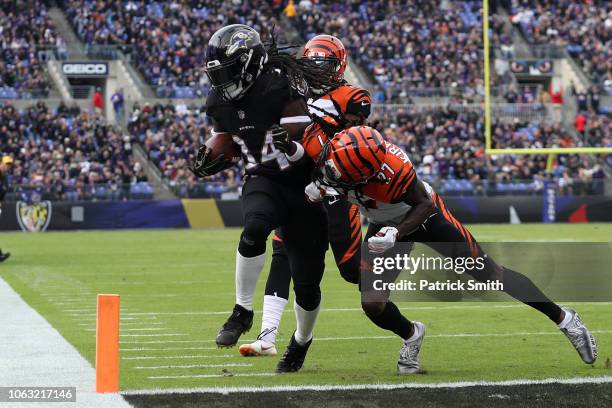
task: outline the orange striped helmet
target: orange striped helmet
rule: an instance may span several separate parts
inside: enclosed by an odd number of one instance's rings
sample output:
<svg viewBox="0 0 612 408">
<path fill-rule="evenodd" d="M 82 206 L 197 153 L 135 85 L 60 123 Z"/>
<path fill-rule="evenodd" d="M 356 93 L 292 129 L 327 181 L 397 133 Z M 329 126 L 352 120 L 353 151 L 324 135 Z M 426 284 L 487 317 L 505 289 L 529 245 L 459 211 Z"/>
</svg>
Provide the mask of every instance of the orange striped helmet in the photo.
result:
<svg viewBox="0 0 612 408">
<path fill-rule="evenodd" d="M 357 185 L 365 183 L 380 172 L 386 153 L 386 148 L 384 140 L 380 133 L 374 128 L 366 126 L 356 126 L 344 130 L 338 133 L 324 146 L 319 159 L 319 166 L 322 173 L 324 184 L 345 189 L 353 188 Z"/>
<path fill-rule="evenodd" d="M 319 66 L 327 71 L 332 75 L 334 80 L 339 81 L 343 80 L 343 76 L 347 66 L 347 52 L 342 42 L 337 37 L 329 35 L 317 35 L 307 42 L 303 51 L 303 57 L 313 61 Z"/>
</svg>

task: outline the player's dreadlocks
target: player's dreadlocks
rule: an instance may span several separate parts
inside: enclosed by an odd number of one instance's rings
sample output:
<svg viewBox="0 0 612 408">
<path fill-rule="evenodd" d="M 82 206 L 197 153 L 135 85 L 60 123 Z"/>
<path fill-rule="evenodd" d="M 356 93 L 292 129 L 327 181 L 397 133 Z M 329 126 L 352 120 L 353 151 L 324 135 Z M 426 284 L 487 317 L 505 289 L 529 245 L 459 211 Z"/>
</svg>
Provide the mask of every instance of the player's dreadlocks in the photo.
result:
<svg viewBox="0 0 612 408">
<path fill-rule="evenodd" d="M 285 73 L 289 78 L 292 90 L 296 90 L 301 93 L 307 94 L 309 89 L 323 89 L 328 91 L 340 86 L 343 82 L 335 79 L 324 69 L 305 59 L 296 58 L 296 53 L 286 51 L 300 47 L 296 45 L 290 45 L 282 47 L 278 46 L 273 27 L 270 34 L 270 42 L 266 44 L 266 50 L 268 54 L 268 61 L 266 65 L 279 69 Z"/>
</svg>

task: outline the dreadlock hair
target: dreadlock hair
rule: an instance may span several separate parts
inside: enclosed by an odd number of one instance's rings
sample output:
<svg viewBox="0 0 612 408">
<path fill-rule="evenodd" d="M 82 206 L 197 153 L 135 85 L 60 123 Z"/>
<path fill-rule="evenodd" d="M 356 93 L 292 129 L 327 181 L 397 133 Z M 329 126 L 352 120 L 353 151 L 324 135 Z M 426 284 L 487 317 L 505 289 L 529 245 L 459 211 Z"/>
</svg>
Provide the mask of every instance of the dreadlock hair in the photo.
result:
<svg viewBox="0 0 612 408">
<path fill-rule="evenodd" d="M 296 90 L 304 95 L 308 95 L 311 88 L 331 90 L 343 84 L 343 80 L 336 80 L 330 76 L 326 70 L 306 60 L 296 57 L 296 52 L 287 52 L 289 50 L 301 47 L 297 45 L 290 45 L 282 47 L 278 46 L 276 37 L 273 26 L 270 35 L 270 42 L 265 44 L 268 57 L 267 66 L 273 68 L 279 69 L 288 76 L 292 91 Z"/>
</svg>

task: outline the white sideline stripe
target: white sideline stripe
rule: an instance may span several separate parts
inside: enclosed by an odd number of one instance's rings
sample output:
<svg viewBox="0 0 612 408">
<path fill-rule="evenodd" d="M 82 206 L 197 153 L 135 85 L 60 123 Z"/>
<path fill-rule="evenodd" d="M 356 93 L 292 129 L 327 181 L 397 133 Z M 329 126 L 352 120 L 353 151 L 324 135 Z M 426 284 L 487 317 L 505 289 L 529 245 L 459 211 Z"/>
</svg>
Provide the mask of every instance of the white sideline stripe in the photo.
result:
<svg viewBox="0 0 612 408">
<path fill-rule="evenodd" d="M 120 324 L 121 326 L 136 325 L 161 325 L 165 323 L 159 322 L 151 322 L 135 321 L 133 322 L 121 322 Z M 95 326 L 95 322 L 92 322 L 88 323 L 77 323 L 78 326 L 87 326 L 92 327 L 90 326 Z"/>
<path fill-rule="evenodd" d="M 77 388 L 76 403 L 53 403 L 53 407 L 122 408 L 131 406 L 118 394 L 95 394 L 95 371 L 73 346 L 39 314 L 26 303 L 19 296 L 4 280 L 0 278 L 0 342 L 0 360 L 2 367 L 0 371 L 0 385 L 5 386 L 39 386 L 43 387 L 60 386 L 73 386 Z M 41 406 L 46 404 L 13 404 L 17 406 Z"/>
<path fill-rule="evenodd" d="M 520 332 L 498 333 L 460 333 L 430 334 L 426 338 L 444 338 L 467 337 L 507 337 L 530 336 L 553 335 L 559 335 L 559 331 L 545 331 L 541 332 Z M 390 336 L 353 336 L 331 337 L 314 337 L 315 341 L 332 341 L 355 340 L 375 340 L 398 339 L 398 336 Z M 121 341 L 120 344 L 155 344 L 178 343 L 211 343 L 216 341 L 213 339 L 202 339 L 198 340 L 187 340 L 133 341 Z M 612 334 L 612 330 L 590 330 L 594 334 Z M 255 341 L 257 339 L 242 339 L 242 341 L 247 342 Z"/>
<path fill-rule="evenodd" d="M 172 336 L 184 336 L 187 334 L 179 333 L 157 333 L 153 334 L 120 334 L 120 337 L 153 337 Z"/>
<path fill-rule="evenodd" d="M 317 391 L 380 390 L 413 389 L 435 389 L 448 388 L 452 389 L 470 387 L 514 386 L 519 385 L 576 384 L 597 384 L 612 383 L 612 376 L 605 376 L 601 377 L 550 378 L 539 380 L 523 379 L 500 381 L 473 381 L 451 382 L 433 383 L 369 384 L 325 385 L 312 385 L 257 387 L 210 387 L 178 388 L 172 389 L 160 388 L 124 391 L 121 395 L 149 395 L 172 394 L 205 393 L 218 393 L 222 394 L 237 393 L 282 392 Z M 241 376 L 237 374 L 233 376 Z"/>
<path fill-rule="evenodd" d="M 154 366 L 137 366 L 133 369 L 145 370 L 168 369 L 173 369 L 178 368 L 182 369 L 193 368 L 209 368 L 232 367 L 249 367 L 254 366 L 254 364 L 244 363 L 230 363 L 226 364 L 202 364 L 180 365 L 176 365 Z"/>
<path fill-rule="evenodd" d="M 219 348 L 217 347 L 173 347 L 167 348 L 169 347 L 166 347 L 162 348 L 121 348 L 121 352 L 142 351 L 165 351 L 172 350 L 170 351 L 187 350 L 216 350 Z"/>
<path fill-rule="evenodd" d="M 184 359 L 207 358 L 225 358 L 238 357 L 238 355 L 230 355 L 224 354 L 226 355 L 202 355 L 180 356 L 146 356 L 126 357 L 122 357 L 121 360 L 137 360 L 158 359 Z"/>
<path fill-rule="evenodd" d="M 176 379 L 199 378 L 211 378 L 234 377 L 249 377 L 272 376 L 276 376 L 276 373 L 271 373 L 268 372 L 264 373 L 255 373 L 233 374 L 208 374 L 194 375 L 172 376 L 150 376 L 146 379 Z"/>
</svg>

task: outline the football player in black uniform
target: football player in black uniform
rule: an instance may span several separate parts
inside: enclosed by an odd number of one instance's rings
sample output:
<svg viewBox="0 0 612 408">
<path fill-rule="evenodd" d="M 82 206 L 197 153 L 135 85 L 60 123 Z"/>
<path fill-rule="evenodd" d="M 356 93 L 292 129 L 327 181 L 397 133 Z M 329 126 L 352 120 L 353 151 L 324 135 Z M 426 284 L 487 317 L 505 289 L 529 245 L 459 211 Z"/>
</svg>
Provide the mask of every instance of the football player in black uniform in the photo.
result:
<svg viewBox="0 0 612 408">
<path fill-rule="evenodd" d="M 324 69 L 340 85 L 332 89 L 311 89 L 312 97 L 308 99 L 307 104 L 313 123 L 305 130 L 306 135 L 321 129 L 330 137 L 350 125 L 363 123 L 370 115 L 371 99 L 367 90 L 349 84 L 343 79 L 347 64 L 347 51 L 339 39 L 330 35 L 317 35 L 308 41 L 304 47 L 302 58 Z M 275 234 L 272 245 L 273 250 L 271 266 L 265 289 L 262 316 L 261 332 L 255 341 L 240 346 L 239 351 L 243 356 L 273 356 L 277 354 L 276 338 L 284 309 L 288 301 L 290 284 L 290 267 L 282 239 Z M 361 217 L 357 206 L 333 193 L 323 201 L 327 213 L 330 245 L 341 276 L 349 283 L 357 284 L 359 280 L 361 252 Z M 277 138 L 274 142 L 278 150 L 286 152 L 294 142 Z M 310 153 L 307 149 L 321 150 L 315 146 L 304 146 L 306 161 Z M 288 157 L 298 157 L 293 150 Z"/>
<path fill-rule="evenodd" d="M 278 364 L 277 372 L 299 371 L 312 340 L 312 331 L 319 311 L 320 297 L 319 284 L 323 274 L 325 253 L 328 245 L 326 216 L 322 206 L 309 203 L 304 198 L 304 188 L 310 181 L 311 165 L 296 166 L 291 164 L 283 152 L 276 149 L 273 143 L 273 134 L 287 133 L 291 139 L 299 140 L 310 121 L 304 97 L 309 82 L 323 87 L 334 85 L 320 83 L 330 78 L 320 75 L 316 66 L 304 64 L 290 55 L 278 53 L 274 44 L 269 51 L 264 47 L 257 32 L 248 26 L 237 24 L 219 29 L 210 39 L 207 52 L 206 69 L 212 88 L 206 103 L 206 113 L 212 120 L 214 133 L 229 133 L 241 149 L 246 174 L 242 194 L 244 225 L 236 257 L 236 304 L 233 312 L 215 339 L 218 346 L 233 346 L 243 332 L 251 328 L 253 319 L 252 300 L 257 281 L 264 264 L 267 236 L 277 228 L 287 250 L 294 287 L 297 327 L 285 354 Z M 193 165 L 193 172 L 202 178 L 216 173 L 230 165 L 221 157 L 211 158 L 211 149 L 201 145 Z"/>
</svg>

